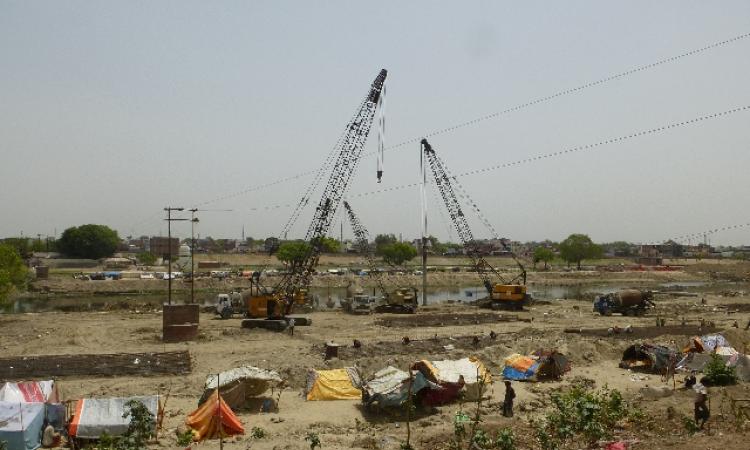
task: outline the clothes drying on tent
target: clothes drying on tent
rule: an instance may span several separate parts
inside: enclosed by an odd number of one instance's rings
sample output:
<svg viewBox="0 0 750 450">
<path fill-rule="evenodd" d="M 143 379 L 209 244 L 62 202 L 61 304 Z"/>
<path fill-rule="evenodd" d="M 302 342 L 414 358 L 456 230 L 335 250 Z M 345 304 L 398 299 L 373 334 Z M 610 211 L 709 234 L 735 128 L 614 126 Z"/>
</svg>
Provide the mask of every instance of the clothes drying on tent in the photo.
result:
<svg viewBox="0 0 750 450">
<path fill-rule="evenodd" d="M 0 401 L 30 403 L 59 403 L 59 396 L 56 384 L 50 379 L 45 381 L 11 382 L 4 383 L 0 387 Z"/>
<path fill-rule="evenodd" d="M 259 396 L 265 392 L 271 387 L 279 384 L 283 381 L 277 372 L 250 366 L 244 366 L 219 373 L 217 378 L 216 374 L 209 375 L 206 380 L 203 394 L 199 401 L 199 405 L 203 404 L 215 390 L 218 386 L 222 397 L 232 409 L 239 409 L 246 403 L 248 399 Z"/>
<path fill-rule="evenodd" d="M 662 345 L 642 344 L 630 345 L 624 352 L 620 364 L 621 368 L 636 370 L 640 370 L 657 373 L 668 367 L 670 359 L 677 361 L 682 357 L 677 350 Z"/>
<path fill-rule="evenodd" d="M 225 437 L 244 434 L 244 428 L 238 418 L 220 395 L 214 390 L 212 394 L 204 401 L 200 407 L 188 415 L 185 424 L 193 430 L 193 440 L 200 441 L 207 439 L 216 439 L 223 435 Z"/>
<path fill-rule="evenodd" d="M 41 446 L 41 436 L 45 418 L 45 403 L 25 403 L 0 401 L 0 441 L 7 442 L 9 450 L 35 450 Z"/>
<path fill-rule="evenodd" d="M 446 360 L 434 361 L 420 360 L 413 364 L 412 370 L 420 371 L 428 381 L 438 385 L 441 389 L 422 390 L 418 397 L 422 403 L 428 406 L 437 406 L 453 401 L 462 393 L 467 401 L 476 400 L 482 394 L 480 386 L 490 384 L 492 380 L 490 373 L 479 359 L 471 357 L 458 360 Z"/>
<path fill-rule="evenodd" d="M 361 386 L 361 378 L 356 368 L 352 367 L 330 370 L 321 370 L 311 369 L 308 371 L 305 391 L 306 399 L 311 401 L 324 400 L 347 400 L 360 399 L 362 396 L 362 392 L 359 387 Z"/>
<path fill-rule="evenodd" d="M 400 407 L 407 402 L 410 390 L 413 397 L 423 389 L 427 388 L 436 389 L 440 389 L 440 387 L 426 380 L 425 376 L 421 372 L 417 371 L 413 373 L 413 378 L 410 386 L 408 373 L 391 366 L 389 366 L 375 373 L 372 379 L 365 383 L 362 390 L 362 401 L 365 406 L 369 408 L 376 406 L 380 408 L 395 408 Z"/>
<path fill-rule="evenodd" d="M 68 429 L 69 436 L 80 439 L 97 439 L 104 433 L 113 436 L 123 435 L 127 430 L 131 419 L 123 417 L 128 409 L 127 402 L 131 400 L 139 401 L 145 405 L 149 412 L 154 416 L 154 419 L 158 424 L 161 412 L 158 396 L 136 396 L 138 397 L 120 398 L 90 399 L 81 399 L 76 402 L 75 412 Z"/>
<path fill-rule="evenodd" d="M 505 359 L 505 366 L 503 370 L 503 377 L 508 380 L 529 381 L 554 380 L 561 378 L 563 374 L 570 370 L 570 364 L 567 358 L 562 354 L 555 351 L 540 350 L 529 356 L 525 356 L 518 354 L 511 355 Z"/>
</svg>

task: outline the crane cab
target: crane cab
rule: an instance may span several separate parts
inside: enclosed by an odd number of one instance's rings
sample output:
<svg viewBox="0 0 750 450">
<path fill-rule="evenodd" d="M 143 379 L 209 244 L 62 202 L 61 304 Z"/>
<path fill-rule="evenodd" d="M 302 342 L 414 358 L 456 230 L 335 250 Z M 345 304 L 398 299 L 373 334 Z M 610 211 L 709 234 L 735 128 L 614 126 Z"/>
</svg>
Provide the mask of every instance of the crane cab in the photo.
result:
<svg viewBox="0 0 750 450">
<path fill-rule="evenodd" d="M 521 309 L 530 299 L 530 295 L 527 294 L 527 286 L 518 284 L 495 284 L 492 289 L 491 297 L 493 309 Z"/>
</svg>

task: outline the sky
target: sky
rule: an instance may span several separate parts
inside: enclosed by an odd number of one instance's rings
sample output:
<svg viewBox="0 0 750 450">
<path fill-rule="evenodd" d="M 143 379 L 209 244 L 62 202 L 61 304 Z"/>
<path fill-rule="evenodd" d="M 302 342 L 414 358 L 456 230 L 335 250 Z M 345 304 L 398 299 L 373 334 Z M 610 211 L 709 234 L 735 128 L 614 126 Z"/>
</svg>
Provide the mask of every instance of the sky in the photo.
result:
<svg viewBox="0 0 750 450">
<path fill-rule="evenodd" d="M 416 183 L 420 175 L 418 137 L 750 32 L 750 1 L 515 2 L 505 1 L 313 1 L 0 1 L 0 236 L 57 236 L 67 227 L 88 223 L 107 224 L 122 236 L 165 235 L 164 206 L 225 210 L 199 212 L 198 234 L 218 238 L 264 237 L 278 235 L 313 177 L 296 175 L 319 169 L 381 68 L 387 68 L 385 175 L 381 184 L 376 183 L 376 126 L 346 196 L 372 235 L 389 232 L 411 239 L 421 235 L 420 190 L 412 187 L 365 195 L 360 194 Z M 595 241 L 655 242 L 749 221 L 750 108 L 727 115 L 558 156 L 457 177 L 500 236 L 518 240 L 561 240 L 572 233 L 586 233 Z M 454 175 L 586 145 L 750 105 L 750 41 L 748 37 L 428 138 Z M 439 199 L 428 185 L 427 206 L 428 234 L 456 240 Z M 712 245 L 750 244 L 750 226 L 709 235 Z M 287 237 L 304 237 L 313 211 L 308 207 Z M 472 216 L 475 237 L 490 237 L 490 231 Z M 190 236 L 189 222 L 175 222 L 173 235 Z M 340 211 L 331 233 L 337 237 L 342 229 Z M 345 238 L 353 236 L 347 223 L 342 224 Z"/>
</svg>

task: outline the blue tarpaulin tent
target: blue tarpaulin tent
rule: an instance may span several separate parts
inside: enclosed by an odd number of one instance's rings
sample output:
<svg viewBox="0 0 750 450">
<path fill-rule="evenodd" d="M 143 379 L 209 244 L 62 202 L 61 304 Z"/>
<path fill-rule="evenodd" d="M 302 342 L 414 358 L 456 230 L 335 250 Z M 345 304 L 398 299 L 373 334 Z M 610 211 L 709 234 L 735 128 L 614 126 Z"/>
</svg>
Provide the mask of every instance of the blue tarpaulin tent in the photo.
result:
<svg viewBox="0 0 750 450">
<path fill-rule="evenodd" d="M 0 441 L 5 441 L 8 445 L 8 450 L 34 450 L 40 447 L 41 441 L 42 428 L 44 424 L 45 412 L 45 403 L 32 403 L 0 402 Z"/>
</svg>

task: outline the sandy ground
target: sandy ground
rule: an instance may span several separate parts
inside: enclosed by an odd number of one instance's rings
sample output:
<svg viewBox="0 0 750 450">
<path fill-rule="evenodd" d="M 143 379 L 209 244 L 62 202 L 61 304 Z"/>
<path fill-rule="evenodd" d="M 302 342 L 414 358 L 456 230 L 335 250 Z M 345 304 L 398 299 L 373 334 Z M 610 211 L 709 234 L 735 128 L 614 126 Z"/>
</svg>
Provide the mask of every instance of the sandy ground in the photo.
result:
<svg viewBox="0 0 750 450">
<path fill-rule="evenodd" d="M 518 314 L 519 321 L 494 322 L 485 315 L 494 313 L 465 306 L 447 305 L 424 307 L 415 316 L 352 316 L 336 311 L 310 313 L 314 325 L 296 328 L 294 335 L 240 328 L 240 319 L 218 320 L 208 312 L 201 315 L 199 340 L 188 343 L 166 344 L 161 341 L 161 312 L 114 311 L 91 313 L 57 313 L 0 315 L 0 357 L 50 354 L 133 352 L 189 349 L 193 360 L 193 372 L 185 376 L 66 378 L 58 380 L 64 398 L 168 394 L 164 426 L 155 447 L 175 448 L 175 430 L 182 428 L 186 414 L 195 409 L 207 374 L 247 364 L 279 371 L 288 383 L 280 398 L 279 412 L 266 414 L 251 409 L 237 412 L 247 431 L 247 435 L 227 440 L 226 449 L 309 449 L 304 437 L 310 431 L 318 433 L 324 449 L 375 448 L 398 448 L 406 435 L 406 425 L 400 418 L 365 414 L 356 401 L 305 402 L 301 395 L 307 369 L 358 366 L 365 377 L 390 364 L 405 369 L 416 359 L 456 359 L 473 355 L 482 359 L 494 375 L 485 412 L 485 428 L 492 430 L 511 425 L 519 434 L 523 449 L 532 442 L 528 422 L 544 410 L 548 393 L 575 380 L 589 379 L 598 387 L 616 388 L 641 405 L 662 427 L 659 431 L 643 432 L 629 430 L 625 436 L 637 435 L 642 442 L 633 448 L 748 449 L 748 432 L 736 432 L 719 418 L 712 419 L 712 431 L 688 439 L 677 419 L 670 421 L 665 417 L 668 406 L 674 408 L 679 416 L 692 414 L 692 394 L 678 390 L 673 396 L 657 400 L 639 400 L 639 388 L 664 385 L 658 375 L 635 374 L 617 367 L 622 351 L 636 340 L 646 338 L 654 342 L 684 344 L 696 333 L 700 318 L 713 322 L 739 351 L 750 351 L 750 333 L 731 327 L 736 319 L 744 326 L 750 316 L 750 297 L 747 293 L 705 295 L 708 305 L 701 305 L 698 297 L 658 296 L 658 309 L 640 318 L 594 316 L 589 302 L 563 300 L 536 305 Z M 500 375 L 503 358 L 512 353 L 526 353 L 541 348 L 556 348 L 571 358 L 573 370 L 558 382 L 514 384 L 517 392 L 517 415 L 512 419 L 502 418 L 498 409 L 504 391 Z M 444 448 L 452 429 L 452 418 L 460 405 L 454 404 L 422 412 L 411 425 L 413 445 L 420 449 Z M 327 340 L 349 345 L 355 337 L 364 343 L 362 349 L 341 348 L 340 358 L 325 363 L 322 346 Z M 601 331 L 613 325 L 634 327 L 635 334 L 608 336 Z M 747 384 L 729 388 L 734 397 L 750 398 Z M 250 429 L 261 426 L 269 435 L 263 439 L 251 439 Z M 663 276 L 670 279 L 690 279 L 695 274 L 673 273 Z M 667 318 L 667 328 L 654 328 L 657 314 Z M 218 448 L 218 441 L 201 443 L 197 448 Z M 585 333 L 565 333 L 566 328 L 583 328 Z M 711 395 L 716 405 L 721 397 L 717 388 Z M 491 329 L 500 335 L 495 341 L 487 337 Z M 413 341 L 407 346 L 400 342 L 405 335 Z M 471 343 L 474 336 L 481 337 L 478 346 Z M 684 328 L 680 323 L 683 317 L 689 322 Z"/>
</svg>

